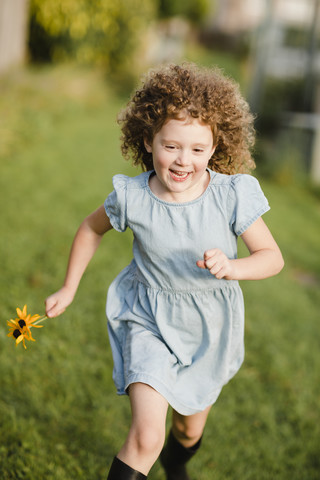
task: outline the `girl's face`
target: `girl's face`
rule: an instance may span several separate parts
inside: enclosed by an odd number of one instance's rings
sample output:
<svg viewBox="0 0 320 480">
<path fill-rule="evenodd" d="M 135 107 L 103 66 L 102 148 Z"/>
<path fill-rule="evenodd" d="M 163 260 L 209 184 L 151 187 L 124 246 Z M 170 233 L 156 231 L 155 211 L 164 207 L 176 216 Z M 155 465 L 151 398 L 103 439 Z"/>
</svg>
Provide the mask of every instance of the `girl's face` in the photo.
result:
<svg viewBox="0 0 320 480">
<path fill-rule="evenodd" d="M 167 201 L 182 203 L 193 200 L 201 195 L 205 190 L 209 181 L 209 176 L 207 170 L 208 163 L 215 149 L 213 142 L 213 136 L 211 128 L 207 125 L 200 122 L 199 119 L 188 118 L 186 119 L 171 119 L 166 122 L 158 133 L 156 133 L 151 144 L 145 142 L 146 151 L 152 153 L 154 169 L 157 174 L 150 178 L 150 189 L 160 198 Z"/>
</svg>

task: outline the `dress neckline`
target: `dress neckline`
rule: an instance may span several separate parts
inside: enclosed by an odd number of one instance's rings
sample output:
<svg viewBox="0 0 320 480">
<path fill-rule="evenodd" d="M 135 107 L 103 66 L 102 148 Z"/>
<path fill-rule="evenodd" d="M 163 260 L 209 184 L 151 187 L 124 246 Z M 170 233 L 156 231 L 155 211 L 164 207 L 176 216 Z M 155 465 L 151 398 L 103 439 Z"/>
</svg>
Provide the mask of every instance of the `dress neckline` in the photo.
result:
<svg viewBox="0 0 320 480">
<path fill-rule="evenodd" d="M 192 205 L 199 202 L 200 201 L 202 201 L 207 194 L 209 190 L 209 188 L 216 173 L 211 170 L 208 167 L 207 170 L 210 176 L 209 182 L 206 188 L 202 194 L 198 197 L 190 201 L 184 202 L 171 202 L 164 200 L 160 198 L 152 192 L 151 187 L 150 189 L 149 181 L 152 175 L 155 175 L 155 171 L 153 170 L 146 172 L 147 173 L 145 181 L 145 186 L 150 196 L 158 202 L 165 205 L 172 206 L 177 206 L 182 207 Z"/>
</svg>

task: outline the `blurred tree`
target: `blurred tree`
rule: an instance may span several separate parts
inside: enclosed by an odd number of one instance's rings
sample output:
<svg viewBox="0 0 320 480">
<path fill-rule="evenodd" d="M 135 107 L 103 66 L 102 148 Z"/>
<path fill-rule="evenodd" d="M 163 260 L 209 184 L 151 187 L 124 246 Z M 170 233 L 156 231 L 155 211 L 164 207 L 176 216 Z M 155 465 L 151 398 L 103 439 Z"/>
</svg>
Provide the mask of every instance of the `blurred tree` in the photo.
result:
<svg viewBox="0 0 320 480">
<path fill-rule="evenodd" d="M 198 23 L 205 19 L 210 9 L 210 0 L 159 0 L 159 11 L 160 17 L 166 18 L 176 16 L 182 16 L 184 17 L 193 23 Z"/>
<path fill-rule="evenodd" d="M 113 73 L 123 70 L 123 66 L 128 63 L 128 59 L 141 40 L 143 30 L 157 14 L 157 3 L 152 0 L 31 0 L 29 46 L 31 57 L 34 61 L 53 61 L 71 58 L 83 63 L 102 65 L 107 71 Z M 131 68 L 127 68 L 128 74 Z"/>
</svg>

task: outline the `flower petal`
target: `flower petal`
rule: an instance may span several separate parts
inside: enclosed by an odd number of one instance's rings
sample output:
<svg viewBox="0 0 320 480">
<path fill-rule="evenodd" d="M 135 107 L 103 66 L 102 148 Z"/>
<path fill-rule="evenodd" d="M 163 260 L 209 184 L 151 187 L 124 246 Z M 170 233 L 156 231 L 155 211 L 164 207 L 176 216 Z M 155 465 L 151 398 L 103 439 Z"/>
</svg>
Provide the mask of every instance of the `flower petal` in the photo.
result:
<svg viewBox="0 0 320 480">
<path fill-rule="evenodd" d="M 16 320 L 10 319 L 8 322 L 7 320 L 7 324 L 9 327 L 18 326 L 18 322 Z"/>
<path fill-rule="evenodd" d="M 17 313 L 19 317 L 19 318 L 24 319 L 25 319 L 25 318 L 27 314 L 27 305 L 24 305 L 23 310 L 22 308 L 22 312 L 20 308 L 16 308 Z"/>
<path fill-rule="evenodd" d="M 24 336 L 22 335 L 20 335 L 16 340 L 16 345 L 18 345 L 23 339 L 24 341 Z"/>
<path fill-rule="evenodd" d="M 27 340 L 32 340 L 33 338 L 30 330 L 26 332 L 25 333 L 24 335 Z"/>
<path fill-rule="evenodd" d="M 28 321 L 30 324 L 39 319 L 40 317 L 40 315 L 36 314 L 32 316 Z"/>
</svg>

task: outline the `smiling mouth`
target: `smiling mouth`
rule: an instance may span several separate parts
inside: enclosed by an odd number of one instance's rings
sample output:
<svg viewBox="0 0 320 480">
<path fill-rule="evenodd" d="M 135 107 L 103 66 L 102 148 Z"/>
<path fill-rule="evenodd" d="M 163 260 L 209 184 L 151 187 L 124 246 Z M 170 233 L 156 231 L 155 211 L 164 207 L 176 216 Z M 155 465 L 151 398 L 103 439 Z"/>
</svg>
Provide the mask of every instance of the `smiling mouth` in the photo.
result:
<svg viewBox="0 0 320 480">
<path fill-rule="evenodd" d="M 191 173 L 190 172 L 178 171 L 173 170 L 169 170 L 170 173 L 172 178 L 177 181 L 182 181 L 188 178 Z"/>
</svg>

